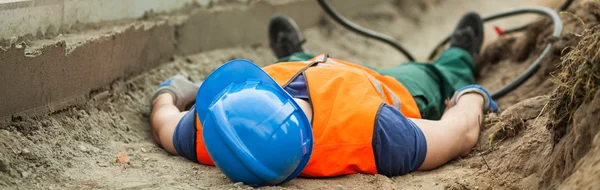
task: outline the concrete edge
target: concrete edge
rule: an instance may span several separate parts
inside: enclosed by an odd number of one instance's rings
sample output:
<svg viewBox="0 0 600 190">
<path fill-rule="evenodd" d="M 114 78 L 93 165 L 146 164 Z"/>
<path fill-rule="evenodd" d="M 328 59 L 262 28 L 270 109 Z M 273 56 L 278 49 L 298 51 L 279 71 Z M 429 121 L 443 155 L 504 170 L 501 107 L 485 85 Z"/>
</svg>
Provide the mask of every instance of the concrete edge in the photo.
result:
<svg viewBox="0 0 600 190">
<path fill-rule="evenodd" d="M 4 27 L 0 27 L 0 39 L 9 39 L 13 37 L 30 35 L 40 37 L 50 36 L 67 31 L 74 27 L 80 27 L 87 24 L 96 24 L 102 22 L 107 22 L 130 19 L 136 19 L 142 17 L 147 14 L 164 13 L 177 10 L 190 5 L 206 6 L 214 2 L 210 0 L 171 0 L 167 1 L 161 0 L 0 0 L 0 18 Z"/>
<path fill-rule="evenodd" d="M 315 26 L 324 15 L 317 3 L 310 0 L 301 0 L 283 3 L 273 4 L 262 1 L 245 7 L 226 10 L 214 10 L 196 9 L 182 19 L 171 19 L 167 18 L 139 27 L 139 23 L 131 23 L 127 29 L 91 39 L 69 50 L 65 41 L 58 41 L 40 48 L 35 56 L 25 55 L 25 48 L 13 43 L 7 51 L 0 48 L 0 90 L 0 127 L 23 116 L 46 114 L 88 101 L 93 91 L 104 87 L 120 78 L 126 78 L 155 67 L 170 60 L 174 55 L 186 55 L 221 48 L 267 42 L 266 27 L 271 16 L 276 13 L 283 13 L 295 19 L 301 28 Z M 332 5 L 342 13 L 350 15 L 360 9 L 364 10 L 373 7 L 375 3 L 359 0 L 332 0 Z"/>
</svg>

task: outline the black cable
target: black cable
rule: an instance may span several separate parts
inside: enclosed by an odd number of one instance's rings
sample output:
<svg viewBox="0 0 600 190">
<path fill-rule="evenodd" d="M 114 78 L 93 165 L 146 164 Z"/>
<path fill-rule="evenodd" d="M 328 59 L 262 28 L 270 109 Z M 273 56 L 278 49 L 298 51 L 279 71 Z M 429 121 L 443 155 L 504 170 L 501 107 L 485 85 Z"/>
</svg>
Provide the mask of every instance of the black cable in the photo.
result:
<svg viewBox="0 0 600 190">
<path fill-rule="evenodd" d="M 521 31 L 525 29 L 530 27 L 533 23 L 536 23 L 540 21 L 540 19 L 539 19 L 535 21 L 534 22 L 522 25 L 522 26 L 509 29 L 505 30 L 504 34 L 508 34 Z M 569 8 L 573 1 L 574 0 L 566 0 L 559 8 L 558 10 L 561 11 L 565 11 Z"/>
<path fill-rule="evenodd" d="M 501 12 L 496 14 L 491 15 L 482 19 L 485 22 L 490 21 L 505 17 L 510 16 L 521 14 L 533 13 L 542 14 L 550 17 L 554 24 L 554 30 L 553 37 L 559 37 L 562 32 L 563 24 L 557 12 L 549 8 L 543 7 L 526 7 L 524 8 L 519 8 Z M 514 80 L 513 81 L 492 94 L 492 99 L 497 99 L 502 97 L 513 90 L 517 88 L 521 85 L 533 75 L 539 69 L 541 60 L 550 52 L 552 43 L 549 43 L 543 51 L 541 55 L 532 63 L 530 67 Z M 451 37 L 448 37 L 438 45 L 434 52 L 430 55 L 429 60 L 433 59 L 436 55 L 438 49 L 448 43 Z M 518 28 L 526 28 L 527 24 Z"/>
<path fill-rule="evenodd" d="M 524 8 L 519 8 L 501 12 L 496 14 L 491 15 L 482 19 L 485 22 L 490 21 L 501 18 L 514 15 L 532 13 L 543 14 L 549 16 L 552 20 L 554 24 L 554 28 L 553 37 L 559 37 L 562 32 L 563 24 L 557 12 L 549 8 L 543 7 L 526 7 Z M 512 82 L 492 94 L 492 99 L 497 99 L 502 97 L 513 90 L 517 88 L 521 85 L 535 73 L 539 69 L 541 60 L 550 52 L 552 43 L 549 43 L 538 58 L 532 63 L 530 67 L 526 70 Z M 450 41 L 450 36 L 443 41 L 438 46 L 430 56 L 430 60 L 434 58 L 437 49 Z M 521 27 L 528 27 L 526 25 Z"/>
<path fill-rule="evenodd" d="M 535 13 L 539 14 L 543 14 L 550 17 L 554 24 L 554 30 L 553 37 L 559 37 L 562 32 L 563 24 L 557 12 L 549 8 L 543 7 L 528 7 L 526 8 L 521 8 L 505 11 L 485 17 L 483 20 L 485 22 L 509 16 L 520 14 Z M 541 55 L 532 63 L 533 64 L 513 81 L 492 94 L 492 98 L 496 99 L 500 98 L 517 88 L 521 85 L 533 75 L 540 67 L 540 63 L 542 60 L 550 51 L 552 43 L 549 43 L 543 51 Z M 450 41 L 450 37 L 448 37 L 440 43 L 434 50 L 430 55 L 429 59 L 431 60 L 437 55 L 437 50 Z M 513 32 L 518 31 L 526 28 L 530 25 L 526 25 L 519 27 L 508 30 L 506 31 Z M 570 5 L 572 1 L 568 0 L 561 9 L 566 8 Z"/>
<path fill-rule="evenodd" d="M 327 14 L 333 18 L 337 22 L 346 28 L 358 34 L 384 42 L 394 47 L 407 57 L 411 61 L 415 61 L 411 54 L 407 51 L 398 43 L 391 38 L 382 34 L 361 27 L 352 23 L 333 10 L 325 0 L 317 0 L 317 1 Z M 557 12 L 549 8 L 536 6 L 536 7 L 519 8 L 505 11 L 483 18 L 484 22 L 506 17 L 520 14 L 533 13 L 542 14 L 550 17 L 554 24 L 554 28 L 553 37 L 559 37 L 562 32 L 563 24 Z M 550 51 L 552 43 L 549 43 L 538 58 L 533 62 L 531 66 L 513 81 L 496 92 L 491 95 L 494 100 L 502 97 L 518 87 L 533 75 L 539 68 L 542 60 Z M 450 37 L 448 37 L 440 43 L 429 56 L 430 60 L 436 56 L 437 50 L 450 41 Z M 567 0 L 560 9 L 563 10 L 568 8 L 571 4 L 573 0 Z M 530 25 L 526 25 L 508 30 L 511 32 L 522 30 L 528 27 Z"/>
<path fill-rule="evenodd" d="M 520 14 L 533 13 L 544 14 L 550 17 L 553 22 L 554 28 L 553 36 L 558 38 L 562 32 L 563 24 L 561 19 L 557 12 L 552 9 L 544 7 L 527 7 L 525 8 L 515 9 L 488 16 L 489 17 L 484 18 L 484 21 L 489 21 L 508 16 L 516 15 Z M 492 94 L 492 99 L 497 99 L 502 97 L 508 93 L 515 89 L 521 85 L 532 76 L 540 68 L 540 64 L 543 58 L 549 53 L 551 49 L 552 43 L 549 43 L 537 59 L 532 63 L 530 67 L 526 70 L 512 82 Z"/>
<path fill-rule="evenodd" d="M 450 39 L 450 37 L 446 37 L 442 42 L 438 44 L 430 54 L 428 58 L 429 60 L 433 60 L 437 55 L 438 52 L 436 51 L 438 50 L 448 43 Z M 527 28 L 533 24 L 534 23 L 538 22 L 540 20 L 538 20 L 531 23 L 525 24 L 521 26 L 505 30 L 504 34 L 508 34 L 521 31 Z M 557 9 L 560 11 L 564 11 L 568 9 L 572 4 L 575 1 L 573 0 L 567 0 Z"/>
<path fill-rule="evenodd" d="M 571 6 L 574 1 L 575 0 L 567 0 L 559 7 L 559 11 L 565 11 Z"/>
<path fill-rule="evenodd" d="M 410 61 L 415 61 L 414 57 L 401 45 L 392 38 L 383 34 L 364 28 L 346 19 L 338 13 L 324 0 L 319 0 L 317 1 L 326 13 L 333 18 L 336 22 L 340 24 L 344 27 L 356 33 L 385 43 L 392 46 L 399 51 Z"/>
</svg>

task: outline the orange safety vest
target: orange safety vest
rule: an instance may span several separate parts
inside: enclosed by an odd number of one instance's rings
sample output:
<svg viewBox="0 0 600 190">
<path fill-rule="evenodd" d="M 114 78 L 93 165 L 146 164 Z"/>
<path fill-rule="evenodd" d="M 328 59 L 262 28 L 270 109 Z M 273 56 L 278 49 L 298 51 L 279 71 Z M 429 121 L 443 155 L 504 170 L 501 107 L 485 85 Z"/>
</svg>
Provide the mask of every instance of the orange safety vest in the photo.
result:
<svg viewBox="0 0 600 190">
<path fill-rule="evenodd" d="M 416 103 L 409 92 L 402 84 L 392 77 L 382 75 L 370 69 L 360 65 L 327 57 L 323 54 L 308 61 L 302 62 L 285 62 L 272 65 L 263 68 L 280 86 L 284 87 L 301 73 L 305 76 L 308 88 L 310 100 L 313 110 L 312 128 L 314 140 L 313 151 L 308 164 L 300 176 L 315 177 L 327 177 L 359 173 L 377 174 L 377 170 L 372 142 L 373 132 L 378 111 L 384 103 L 397 108 L 408 118 L 422 118 Z M 207 152 L 202 137 L 202 129 L 201 122 L 196 118 L 197 137 L 196 144 L 197 159 L 200 163 L 210 165 L 214 164 Z"/>
</svg>

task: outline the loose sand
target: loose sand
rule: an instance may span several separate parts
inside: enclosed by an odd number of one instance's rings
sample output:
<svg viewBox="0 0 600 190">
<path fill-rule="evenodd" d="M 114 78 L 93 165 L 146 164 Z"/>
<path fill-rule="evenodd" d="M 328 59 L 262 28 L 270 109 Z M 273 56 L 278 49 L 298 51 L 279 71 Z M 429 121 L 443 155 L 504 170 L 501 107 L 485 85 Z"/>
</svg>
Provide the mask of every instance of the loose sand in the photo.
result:
<svg viewBox="0 0 600 190">
<path fill-rule="evenodd" d="M 100 188 L 113 189 L 251 189 L 244 185 L 231 183 L 217 168 L 192 163 L 181 157 L 171 156 L 154 143 L 148 121 L 149 99 L 156 85 L 173 74 L 187 74 L 198 82 L 219 65 L 231 59 L 244 58 L 263 65 L 271 64 L 275 59 L 265 43 L 250 46 L 221 49 L 178 58 L 150 71 L 115 82 L 103 90 L 95 93 L 94 99 L 83 105 L 78 105 L 40 117 L 15 117 L 10 125 L 0 127 L 0 187 L 92 189 Z M 425 172 L 416 172 L 393 178 L 377 175 L 353 175 L 324 179 L 311 179 L 299 178 L 279 187 L 261 187 L 261 189 L 496 189 L 530 189 L 554 186 L 540 183 L 545 178 L 541 171 L 549 168 L 544 162 L 553 151 L 554 144 L 549 130 L 545 127 L 549 117 L 542 113 L 554 88 L 547 73 L 554 70 L 560 61 L 561 50 L 576 43 L 579 38 L 571 33 L 582 33 L 583 28 L 576 19 L 566 16 L 562 16 L 567 23 L 565 33 L 553 50 L 552 55 L 543 62 L 546 73 L 539 73 L 522 87 L 499 101 L 501 108 L 505 110 L 502 114 L 488 116 L 488 124 L 482 132 L 480 141 L 471 155 L 451 162 L 436 170 Z M 540 4 L 556 7 L 560 1 L 524 1 L 516 0 L 494 1 L 456 0 L 451 1 L 430 0 L 420 3 L 385 3 L 372 10 L 360 10 L 360 15 L 350 18 L 366 27 L 389 34 L 398 39 L 422 62 L 437 43 L 451 32 L 456 22 L 466 11 L 473 10 L 485 15 L 504 9 L 525 5 Z M 527 67 L 546 43 L 551 29 L 547 23 L 541 23 L 526 32 L 500 38 L 491 30 L 491 25 L 487 25 L 487 47 L 483 53 L 482 76 L 480 83 L 494 90 L 505 84 Z M 383 44 L 353 34 L 333 23 L 324 20 L 319 26 L 302 30 L 308 41 L 307 47 L 313 53 L 328 53 L 334 57 L 376 66 L 389 66 L 401 63 L 404 59 L 399 53 Z M 586 168 L 579 167 L 581 177 L 567 180 L 572 185 L 589 185 L 594 178 L 585 173 Z M 577 15 L 597 15 L 599 10 L 586 4 L 578 6 Z M 119 152 L 127 153 L 130 165 L 114 163 Z M 581 111 L 581 117 L 598 118 L 598 109 L 589 107 L 587 112 Z M 504 26 L 514 26 L 527 21 L 519 18 L 496 23 Z M 587 163 L 594 164 L 600 154 L 596 151 L 595 156 L 590 153 Z M 588 23 L 598 23 L 598 17 L 586 17 Z M 597 137 L 592 150 L 600 150 Z M 587 172 L 600 171 L 591 167 Z M 600 98 L 596 98 L 595 105 L 599 102 Z"/>
</svg>

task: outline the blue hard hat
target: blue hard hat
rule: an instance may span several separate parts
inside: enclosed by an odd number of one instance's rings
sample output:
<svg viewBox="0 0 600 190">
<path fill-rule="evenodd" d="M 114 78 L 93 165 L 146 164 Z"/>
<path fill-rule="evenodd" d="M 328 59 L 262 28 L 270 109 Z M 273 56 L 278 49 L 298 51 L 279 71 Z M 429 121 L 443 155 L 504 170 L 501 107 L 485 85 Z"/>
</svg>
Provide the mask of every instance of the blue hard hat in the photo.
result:
<svg viewBox="0 0 600 190">
<path fill-rule="evenodd" d="M 275 185 L 282 184 L 298 176 L 306 166 L 311 156 L 313 144 L 313 137 L 310 122 L 300 107 L 287 92 L 283 89 L 264 71 L 252 62 L 245 60 L 233 60 L 219 67 L 207 77 L 200 88 L 196 97 L 196 110 L 203 127 L 203 139 L 208 153 L 215 164 L 232 181 L 254 186 Z"/>
</svg>

